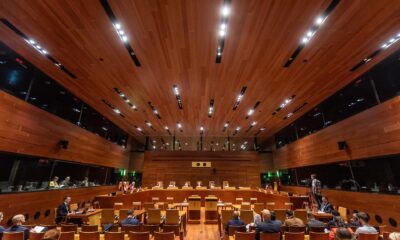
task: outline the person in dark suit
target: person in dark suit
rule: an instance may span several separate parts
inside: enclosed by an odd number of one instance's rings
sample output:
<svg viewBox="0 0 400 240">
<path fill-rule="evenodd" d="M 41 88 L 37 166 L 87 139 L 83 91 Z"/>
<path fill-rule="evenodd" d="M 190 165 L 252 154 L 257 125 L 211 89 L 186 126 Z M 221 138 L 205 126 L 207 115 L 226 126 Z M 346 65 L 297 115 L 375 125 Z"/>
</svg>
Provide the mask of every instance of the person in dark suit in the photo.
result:
<svg viewBox="0 0 400 240">
<path fill-rule="evenodd" d="M 225 229 L 227 233 L 228 231 L 229 233 L 229 226 L 244 226 L 246 225 L 243 221 L 239 219 L 239 213 L 238 211 L 234 211 L 233 214 L 233 218 L 230 220 L 228 222 Z"/>
<path fill-rule="evenodd" d="M 23 232 L 24 234 L 24 240 L 30 239 L 29 238 L 29 229 L 25 227 L 22 226 L 22 225 L 25 221 L 25 216 L 21 214 L 17 214 L 19 215 L 15 215 L 12 219 L 12 226 L 6 229 L 4 232 Z"/>
<path fill-rule="evenodd" d="M 2 240 L 3 232 L 4 232 L 4 228 L 0 225 L 0 240 Z M 4 216 L 2 212 L 0 212 L 0 224 L 1 222 L 2 221 Z"/>
<path fill-rule="evenodd" d="M 282 222 L 279 220 L 271 220 L 271 212 L 268 210 L 264 209 L 262 212 L 263 217 L 264 221 L 256 225 L 256 240 L 259 240 L 260 238 L 260 234 L 261 232 L 268 233 L 276 233 L 281 231 Z"/>
<path fill-rule="evenodd" d="M 58 224 L 59 223 L 65 221 L 66 217 L 70 212 L 70 210 L 69 205 L 71 201 L 71 197 L 67 196 L 68 197 L 64 197 L 64 199 L 63 203 L 58 206 L 57 211 L 55 222 Z"/>
<path fill-rule="evenodd" d="M 128 210 L 127 214 L 127 218 L 121 221 L 121 224 L 124 225 L 139 225 L 139 220 L 134 217 L 133 212 L 134 214 L 133 210 Z"/>
<path fill-rule="evenodd" d="M 322 202 L 319 210 L 326 213 L 332 213 L 333 209 L 334 210 L 332 205 L 329 203 L 328 198 L 324 196 L 323 198 L 322 196 Z"/>
</svg>

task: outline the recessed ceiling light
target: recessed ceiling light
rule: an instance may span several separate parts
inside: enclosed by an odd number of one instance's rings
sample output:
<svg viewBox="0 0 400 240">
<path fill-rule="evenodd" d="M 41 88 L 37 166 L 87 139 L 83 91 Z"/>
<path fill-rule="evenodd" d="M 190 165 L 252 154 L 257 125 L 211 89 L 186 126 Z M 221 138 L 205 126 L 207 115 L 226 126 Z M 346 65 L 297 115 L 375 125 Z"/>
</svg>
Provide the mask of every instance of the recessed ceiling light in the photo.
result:
<svg viewBox="0 0 400 240">
<path fill-rule="evenodd" d="M 257 123 L 258 122 L 254 121 L 251 123 L 251 126 L 255 126 Z"/>
<path fill-rule="evenodd" d="M 181 109 L 183 109 L 181 95 L 180 97 L 180 92 L 178 87 L 175 83 L 173 86 L 173 91 L 176 97 L 177 102 L 179 109 L 183 110 Z"/>
<path fill-rule="evenodd" d="M 240 131 L 241 127 L 239 126 L 234 130 L 239 131 Z"/>
<path fill-rule="evenodd" d="M 223 17 L 227 17 L 230 13 L 230 7 L 228 5 L 224 5 L 221 10 L 221 14 Z"/>
<path fill-rule="evenodd" d="M 239 94 L 236 99 L 236 101 L 234 105 L 233 110 L 236 110 L 238 107 L 242 99 L 247 88 L 247 86 L 243 86 Z"/>
</svg>

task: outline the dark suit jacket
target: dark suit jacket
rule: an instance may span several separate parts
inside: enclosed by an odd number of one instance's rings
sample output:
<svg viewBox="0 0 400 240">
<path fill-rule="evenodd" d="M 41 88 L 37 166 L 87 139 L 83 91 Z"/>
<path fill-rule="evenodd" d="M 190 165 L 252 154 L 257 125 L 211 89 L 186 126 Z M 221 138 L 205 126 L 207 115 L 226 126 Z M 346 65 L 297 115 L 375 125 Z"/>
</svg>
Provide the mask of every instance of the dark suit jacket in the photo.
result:
<svg viewBox="0 0 400 240">
<path fill-rule="evenodd" d="M 226 226 L 225 231 L 228 232 L 229 230 L 229 226 L 244 226 L 246 225 L 242 220 L 238 219 L 232 219 L 230 220 L 229 220 Z"/>
<path fill-rule="evenodd" d="M 65 203 L 62 203 L 62 204 L 58 206 L 57 211 L 56 219 L 56 223 L 59 223 L 63 221 L 70 211 L 69 212 L 69 207 L 67 207 Z"/>
<path fill-rule="evenodd" d="M 130 218 L 127 218 L 122 221 L 121 222 L 122 225 L 139 225 L 139 223 L 140 223 L 138 219 L 132 217 L 128 217 Z"/>
<path fill-rule="evenodd" d="M 19 226 L 11 226 L 11 227 L 6 229 L 4 232 L 24 232 L 24 240 L 27 240 L 29 237 L 29 229 L 25 227 Z"/>
<path fill-rule="evenodd" d="M 333 210 L 333 206 L 328 202 L 327 204 L 321 203 L 321 205 L 320 210 L 326 213 L 331 213 Z"/>
<path fill-rule="evenodd" d="M 282 222 L 278 220 L 266 220 L 268 221 L 264 221 L 256 225 L 256 240 L 259 240 L 260 238 L 260 232 L 269 233 L 276 233 L 281 231 Z"/>
<path fill-rule="evenodd" d="M 4 231 L 4 229 L 1 225 L 0 228 L 0 240 L 2 240 L 3 233 Z"/>
</svg>

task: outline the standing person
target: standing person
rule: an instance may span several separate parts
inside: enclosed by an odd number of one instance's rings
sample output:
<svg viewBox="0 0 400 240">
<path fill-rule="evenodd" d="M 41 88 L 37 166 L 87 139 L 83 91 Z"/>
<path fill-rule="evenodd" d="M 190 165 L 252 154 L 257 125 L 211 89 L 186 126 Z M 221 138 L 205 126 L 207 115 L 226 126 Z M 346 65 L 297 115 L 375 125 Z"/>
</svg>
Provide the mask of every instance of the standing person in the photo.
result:
<svg viewBox="0 0 400 240">
<path fill-rule="evenodd" d="M 4 232 L 4 228 L 0 225 L 0 240 L 2 240 L 3 232 Z M 2 212 L 0 212 L 0 224 L 1 222 L 2 221 L 4 216 Z"/>
<path fill-rule="evenodd" d="M 21 214 L 17 214 L 19 215 L 15 215 L 12 219 L 12 226 L 6 229 L 4 232 L 23 232 L 24 240 L 30 239 L 29 238 L 29 229 L 25 227 L 22 226 L 22 225 L 25 221 L 25 216 Z"/>
<path fill-rule="evenodd" d="M 317 202 L 318 204 L 318 208 L 322 207 L 321 206 L 322 199 L 321 190 L 321 182 L 316 178 L 316 174 L 311 174 L 311 180 L 312 178 L 311 185 L 311 191 L 313 196 Z"/>
<path fill-rule="evenodd" d="M 63 198 L 65 199 L 64 200 L 63 203 L 58 206 L 57 211 L 55 222 L 58 224 L 59 223 L 65 221 L 66 217 L 70 212 L 70 210 L 69 205 L 71 201 L 71 197 L 67 196 Z"/>
</svg>

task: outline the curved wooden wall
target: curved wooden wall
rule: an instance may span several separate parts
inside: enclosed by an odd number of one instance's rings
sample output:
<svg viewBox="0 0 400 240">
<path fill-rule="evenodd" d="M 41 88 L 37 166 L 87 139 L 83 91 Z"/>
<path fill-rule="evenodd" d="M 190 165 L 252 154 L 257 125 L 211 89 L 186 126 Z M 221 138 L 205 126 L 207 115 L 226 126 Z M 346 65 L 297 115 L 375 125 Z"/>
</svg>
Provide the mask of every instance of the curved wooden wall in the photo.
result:
<svg viewBox="0 0 400 240">
<path fill-rule="evenodd" d="M 396 154 L 400 154 L 400 97 L 396 97 L 342 121 L 334 125 L 273 151 L 274 165 L 275 169 L 282 169 L 291 168 L 335 162 L 347 160 L 352 160 L 379 156 Z M 339 150 L 336 142 L 346 141 L 348 147 L 347 150 Z"/>
<path fill-rule="evenodd" d="M 7 194 L 0 194 L 0 209 L 4 214 L 4 219 L 2 225 L 6 225 L 8 220 L 17 214 L 23 214 L 28 216 L 26 224 L 54 224 L 55 212 L 54 208 L 58 207 L 58 205 L 62 203 L 65 196 L 70 196 L 72 199 L 72 203 L 77 203 L 81 204 L 87 202 L 91 202 L 97 196 L 103 194 L 108 194 L 117 190 L 116 186 L 100 186 L 98 187 L 94 187 L 70 189 L 62 189 L 49 191 L 31 192 L 26 192 Z M 39 213 L 41 215 L 36 219 L 34 219 L 35 214 Z M 50 215 L 45 216 L 46 210 Z"/>
<path fill-rule="evenodd" d="M 0 151 L 17 153 L 77 162 L 119 168 L 128 168 L 129 164 L 129 159 L 127 150 L 71 123 L 23 101 L 0 90 Z M 69 141 L 69 145 L 68 149 L 61 149 L 58 145 L 59 141 L 64 139 Z"/>
</svg>

